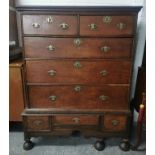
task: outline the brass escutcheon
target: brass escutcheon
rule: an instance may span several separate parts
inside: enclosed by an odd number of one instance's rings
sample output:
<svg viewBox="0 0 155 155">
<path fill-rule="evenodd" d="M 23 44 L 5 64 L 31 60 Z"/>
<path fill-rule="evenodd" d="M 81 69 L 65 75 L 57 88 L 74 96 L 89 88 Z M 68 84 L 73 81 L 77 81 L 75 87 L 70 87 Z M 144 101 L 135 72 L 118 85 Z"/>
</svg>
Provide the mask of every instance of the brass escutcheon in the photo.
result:
<svg viewBox="0 0 155 155">
<path fill-rule="evenodd" d="M 78 85 L 74 87 L 74 89 L 76 92 L 80 92 L 81 90 L 81 86 Z"/>
<path fill-rule="evenodd" d="M 55 51 L 55 47 L 53 45 L 49 45 L 48 47 L 47 45 L 47 49 L 50 51 Z"/>
<path fill-rule="evenodd" d="M 53 18 L 50 16 L 46 19 L 48 23 L 52 23 L 53 22 Z"/>
<path fill-rule="evenodd" d="M 104 16 L 103 18 L 103 22 L 106 23 L 111 23 L 112 19 L 112 17 L 110 16 Z"/>
<path fill-rule="evenodd" d="M 117 120 L 112 120 L 112 124 L 113 126 L 117 126 L 119 123 L 119 121 Z"/>
<path fill-rule="evenodd" d="M 83 65 L 79 62 L 81 61 L 75 61 L 73 65 L 76 69 L 80 69 L 82 66 Z"/>
<path fill-rule="evenodd" d="M 106 46 L 102 46 L 101 49 L 102 52 L 107 53 L 110 49 L 110 47 L 105 45 Z"/>
<path fill-rule="evenodd" d="M 82 42 L 80 38 L 76 38 L 78 39 L 74 39 L 74 43 L 75 47 L 79 47 L 80 46 Z"/>
</svg>

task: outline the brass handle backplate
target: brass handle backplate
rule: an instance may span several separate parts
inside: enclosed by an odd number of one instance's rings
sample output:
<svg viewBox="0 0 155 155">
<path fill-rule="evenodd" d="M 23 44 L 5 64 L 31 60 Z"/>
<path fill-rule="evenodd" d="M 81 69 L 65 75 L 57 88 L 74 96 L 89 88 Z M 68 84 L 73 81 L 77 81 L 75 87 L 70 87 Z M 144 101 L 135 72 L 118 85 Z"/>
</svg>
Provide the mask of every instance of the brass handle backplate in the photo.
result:
<svg viewBox="0 0 155 155">
<path fill-rule="evenodd" d="M 55 95 L 51 95 L 50 97 L 49 95 L 49 99 L 52 101 L 56 101 L 56 97 L 57 98 Z"/>
<path fill-rule="evenodd" d="M 53 45 L 49 45 L 48 47 L 47 45 L 47 49 L 50 51 L 55 51 L 55 47 Z"/>
<path fill-rule="evenodd" d="M 47 72 L 49 73 L 48 74 L 53 77 L 56 75 L 56 71 L 55 70 L 51 70 Z"/>
<path fill-rule="evenodd" d="M 53 18 L 50 16 L 46 19 L 48 23 L 52 23 L 53 22 Z"/>
<path fill-rule="evenodd" d="M 109 46 L 102 46 L 101 49 L 101 51 L 105 53 L 109 52 L 110 48 Z"/>
<path fill-rule="evenodd" d="M 40 26 L 40 24 L 38 23 L 34 23 L 31 25 L 35 28 L 39 28 Z"/>
<path fill-rule="evenodd" d="M 126 24 L 125 23 L 121 23 L 120 21 L 120 23 L 116 25 L 119 30 L 122 30 L 126 28 Z"/>
<path fill-rule="evenodd" d="M 73 122 L 77 124 L 81 123 L 80 122 L 80 118 L 75 117 L 75 118 L 72 119 Z"/>
<path fill-rule="evenodd" d="M 97 29 L 97 25 L 94 23 L 92 23 L 87 26 L 92 30 L 96 30 Z"/>
<path fill-rule="evenodd" d="M 80 69 L 82 66 L 82 65 L 79 61 L 75 61 L 73 65 L 76 69 Z"/>
<path fill-rule="evenodd" d="M 106 101 L 109 97 L 104 95 L 100 95 L 102 96 L 99 96 L 99 99 L 103 101 Z"/>
<path fill-rule="evenodd" d="M 112 19 L 112 17 L 110 16 L 104 16 L 103 18 L 103 22 L 109 24 L 107 23 L 111 23 Z"/>
<path fill-rule="evenodd" d="M 74 87 L 74 89 L 76 92 L 80 92 L 81 90 L 81 86 L 78 85 Z"/>
<path fill-rule="evenodd" d="M 78 39 L 74 39 L 74 43 L 75 47 L 79 47 L 80 46 L 82 42 L 80 38 L 76 38 Z"/>
<path fill-rule="evenodd" d="M 60 26 L 62 29 L 63 30 L 67 30 L 69 27 L 70 26 L 66 23 L 61 23 Z"/>
<path fill-rule="evenodd" d="M 36 120 L 32 123 L 35 124 L 37 126 L 39 126 L 43 124 L 43 121 L 41 120 Z"/>
<path fill-rule="evenodd" d="M 105 76 L 109 73 L 105 70 L 103 70 L 99 73 L 103 76 Z"/>
<path fill-rule="evenodd" d="M 112 124 L 113 126 L 117 126 L 119 123 L 119 121 L 117 120 L 112 120 Z"/>
</svg>

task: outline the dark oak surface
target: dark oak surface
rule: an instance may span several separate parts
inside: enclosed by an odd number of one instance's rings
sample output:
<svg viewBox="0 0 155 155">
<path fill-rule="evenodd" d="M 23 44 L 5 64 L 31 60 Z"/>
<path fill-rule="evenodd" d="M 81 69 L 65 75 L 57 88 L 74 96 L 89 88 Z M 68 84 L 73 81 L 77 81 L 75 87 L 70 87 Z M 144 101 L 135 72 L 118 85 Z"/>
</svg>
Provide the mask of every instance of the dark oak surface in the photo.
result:
<svg viewBox="0 0 155 155">
<path fill-rule="evenodd" d="M 62 35 L 73 35 L 77 34 L 77 16 L 65 16 L 61 15 L 61 16 L 54 15 L 54 16 L 52 15 L 52 23 L 48 23 L 47 20 L 47 18 L 51 17 L 50 15 L 23 15 L 23 33 L 26 34 L 43 34 Z M 60 25 L 63 23 L 68 24 L 68 28 L 66 29 L 62 29 Z M 33 23 L 37 23 L 41 25 L 37 28 L 34 28 L 32 25 Z"/>
<path fill-rule="evenodd" d="M 134 34 L 134 16 L 110 16 L 111 20 L 109 23 L 107 23 L 103 21 L 105 16 L 81 16 L 80 19 L 80 35 L 93 36 L 103 36 L 124 35 L 129 35 L 129 36 Z M 91 30 L 89 26 L 88 25 L 92 23 L 97 25 L 95 30 Z M 125 27 L 120 30 L 117 25 L 117 24 L 122 23 L 126 25 Z"/>
<path fill-rule="evenodd" d="M 24 37 L 25 55 L 26 58 L 77 58 L 130 58 L 132 50 L 133 40 L 132 38 L 77 38 L 54 38 L 34 37 Z M 54 48 L 51 52 L 48 47 L 49 46 L 50 46 L 51 44 Z M 77 46 L 75 42 L 79 40 L 81 45 Z M 104 47 L 108 47 L 110 49 L 104 51 Z"/>
<path fill-rule="evenodd" d="M 29 91 L 29 95 L 30 107 L 33 108 L 53 108 L 74 109 L 93 109 L 91 110 L 98 109 L 104 109 L 102 110 L 109 109 L 117 109 L 127 110 L 128 108 L 128 103 L 129 87 L 125 86 L 124 87 L 120 86 L 109 86 L 105 85 L 101 87 L 99 86 L 81 86 L 81 90 L 78 92 L 75 91 L 75 88 L 80 85 L 74 85 L 70 86 L 66 85 L 64 86 L 58 85 L 60 86 L 29 86 L 28 93 Z M 49 97 L 52 95 L 56 96 L 56 100 L 52 101 Z M 104 95 L 105 97 L 105 101 L 101 100 L 100 96 L 101 96 Z"/>
<path fill-rule="evenodd" d="M 136 31 L 138 11 L 141 9 L 141 6 L 133 7 L 112 7 L 108 6 L 94 7 L 75 7 L 67 6 L 61 7 L 55 6 L 53 7 L 17 7 L 21 14 L 21 19 L 25 66 L 26 70 L 25 75 L 26 79 L 25 83 L 27 100 L 26 104 L 26 108 L 23 114 L 25 140 L 30 141 L 31 136 L 70 135 L 75 130 L 81 131 L 88 136 L 102 137 L 117 136 L 125 138 L 129 137 L 130 125 L 129 92 L 134 50 L 134 43 Z M 48 17 L 52 18 L 52 23 L 46 21 Z M 105 16 L 110 22 L 104 21 Z M 63 23 L 63 27 L 59 25 Z"/>
<path fill-rule="evenodd" d="M 59 83 L 61 84 L 66 83 L 70 83 L 91 84 L 120 84 L 127 84 L 130 82 L 130 78 L 131 62 L 129 61 L 120 61 L 100 60 L 96 61 L 92 60 L 81 60 L 77 59 L 77 60 L 54 60 L 30 61 L 26 61 L 27 75 L 27 82 L 32 83 L 34 82 L 39 83 L 49 83 L 47 82 L 54 83 Z M 51 70 L 57 71 L 55 76 L 50 76 L 47 72 Z M 74 64 L 78 61 L 82 66 L 82 67 L 78 69 L 74 67 Z M 107 74 L 107 75 L 103 76 L 100 72 L 104 70 L 106 70 Z"/>
</svg>

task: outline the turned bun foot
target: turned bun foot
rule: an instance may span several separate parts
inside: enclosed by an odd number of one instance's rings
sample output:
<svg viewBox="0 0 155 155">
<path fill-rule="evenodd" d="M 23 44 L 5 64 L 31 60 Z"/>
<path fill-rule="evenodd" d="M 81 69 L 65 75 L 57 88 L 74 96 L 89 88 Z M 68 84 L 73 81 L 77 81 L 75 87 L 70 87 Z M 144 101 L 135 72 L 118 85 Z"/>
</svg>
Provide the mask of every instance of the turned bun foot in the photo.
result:
<svg viewBox="0 0 155 155">
<path fill-rule="evenodd" d="M 101 151 L 105 149 L 105 145 L 104 141 L 96 141 L 94 145 L 95 149 L 99 151 Z"/>
<path fill-rule="evenodd" d="M 129 141 L 122 141 L 119 146 L 119 148 L 123 151 L 129 151 L 130 149 L 130 145 Z"/>
<path fill-rule="evenodd" d="M 33 148 L 34 144 L 35 143 L 33 143 L 29 140 L 30 141 L 25 141 L 23 145 L 23 149 L 27 151 L 27 150 L 31 150 Z"/>
</svg>

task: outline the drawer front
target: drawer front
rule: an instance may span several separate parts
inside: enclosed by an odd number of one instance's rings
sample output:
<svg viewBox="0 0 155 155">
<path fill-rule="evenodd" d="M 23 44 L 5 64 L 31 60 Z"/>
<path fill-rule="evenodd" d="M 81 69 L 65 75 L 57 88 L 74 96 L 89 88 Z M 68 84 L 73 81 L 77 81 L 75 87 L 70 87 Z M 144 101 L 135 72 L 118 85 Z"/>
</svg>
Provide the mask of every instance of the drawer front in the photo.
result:
<svg viewBox="0 0 155 155">
<path fill-rule="evenodd" d="M 80 35 L 85 36 L 112 36 L 119 35 L 117 36 L 125 35 L 129 35 L 129 36 L 134 34 L 135 24 L 134 22 L 136 21 L 134 16 L 80 16 Z"/>
<path fill-rule="evenodd" d="M 36 82 L 37 83 L 61 83 L 61 84 L 66 83 L 70 83 L 91 84 L 105 84 L 103 83 L 115 84 L 119 83 L 120 84 L 128 84 L 130 79 L 131 62 L 129 61 L 120 61 L 100 60 L 97 61 L 93 60 L 63 60 L 43 60 L 41 61 L 38 60 L 34 61 L 26 61 L 27 73 L 27 82 L 32 83 Z"/>
<path fill-rule="evenodd" d="M 99 121 L 99 117 L 97 116 L 86 116 L 82 115 L 84 116 L 74 115 L 76 116 L 56 116 L 54 117 L 54 121 L 55 125 L 98 125 Z"/>
<path fill-rule="evenodd" d="M 50 124 L 49 117 L 47 116 L 30 116 L 26 117 L 27 130 L 30 131 L 50 131 Z"/>
<path fill-rule="evenodd" d="M 51 35 L 73 35 L 77 34 L 77 16 L 69 16 L 63 15 L 65 16 L 57 15 L 23 15 L 23 33 L 26 34 L 34 34 Z"/>
<path fill-rule="evenodd" d="M 25 57 L 28 58 L 130 58 L 132 50 L 133 39 L 129 38 L 122 38 L 124 39 L 118 38 L 101 38 L 103 39 L 95 38 L 53 38 L 33 37 L 25 37 L 24 39 L 25 53 Z"/>
<path fill-rule="evenodd" d="M 53 108 L 74 109 L 120 109 L 128 109 L 128 103 L 129 87 L 125 86 L 109 86 L 105 85 L 101 87 L 99 86 L 89 86 L 73 85 L 71 86 L 63 85 L 61 86 L 29 86 L 29 97 L 30 107 L 33 108 Z"/>
<path fill-rule="evenodd" d="M 107 131 L 111 131 L 111 132 L 115 131 L 119 132 L 117 131 L 125 131 L 127 126 L 127 120 L 128 116 L 119 114 L 105 114 L 104 116 L 103 125 L 104 123 L 104 128 L 103 130 Z"/>
</svg>

